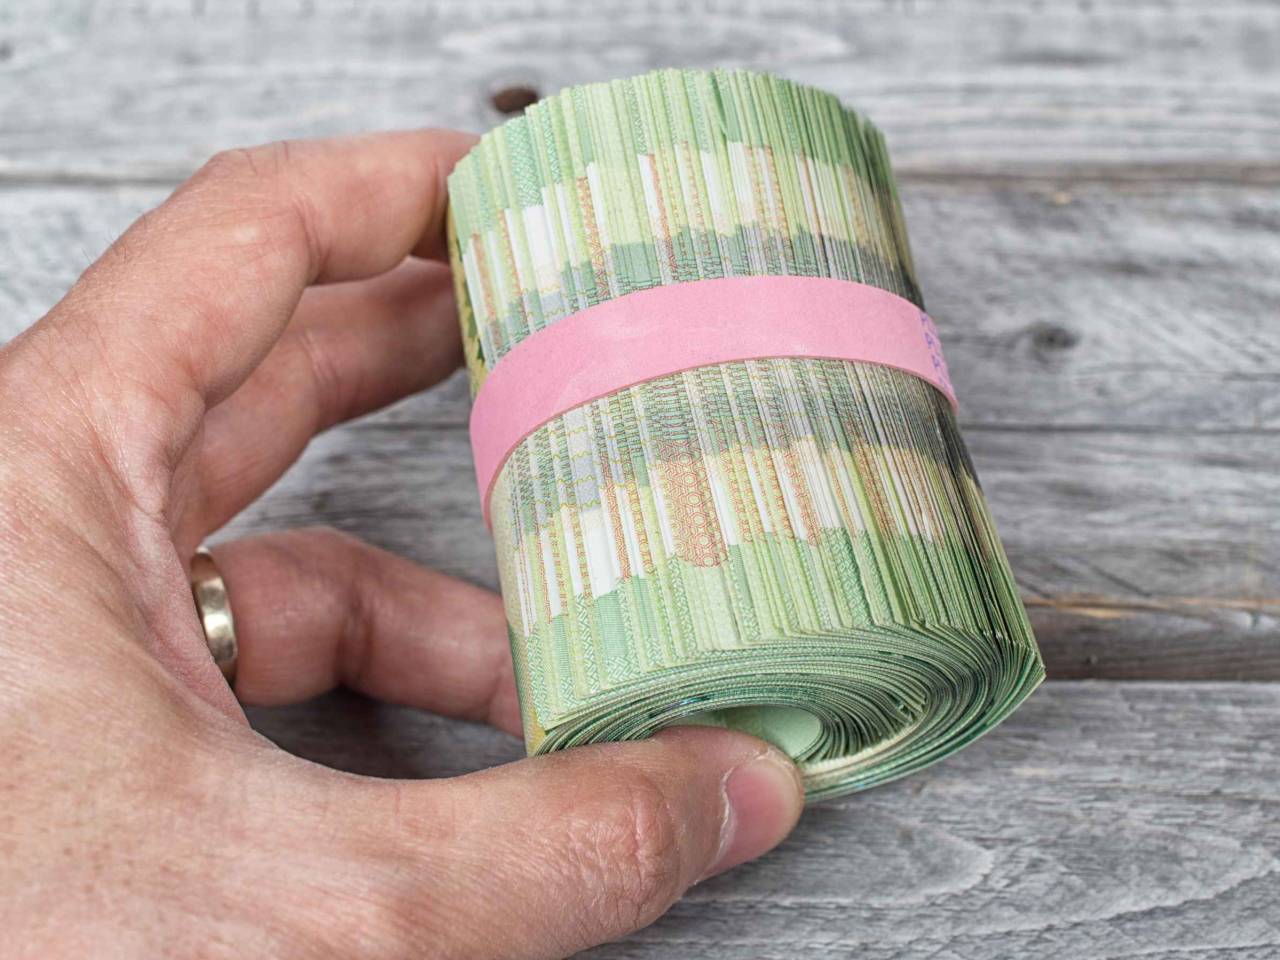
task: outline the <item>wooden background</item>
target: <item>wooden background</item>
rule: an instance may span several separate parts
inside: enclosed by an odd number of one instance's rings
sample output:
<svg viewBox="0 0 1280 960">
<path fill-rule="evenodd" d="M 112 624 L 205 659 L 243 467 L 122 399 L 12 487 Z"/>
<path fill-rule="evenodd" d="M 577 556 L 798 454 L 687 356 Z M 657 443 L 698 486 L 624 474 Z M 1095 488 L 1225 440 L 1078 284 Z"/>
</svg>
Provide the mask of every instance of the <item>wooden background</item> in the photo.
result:
<svg viewBox="0 0 1280 960">
<path fill-rule="evenodd" d="M 793 838 L 769 858 L 699 887 L 657 925 L 595 957 L 1124 958 L 1270 958 L 1280 955 L 1280 10 L 1274 0 L 902 0 L 537 0 L 63 3 L 15 0 L 0 7 L 0 341 L 36 319 L 126 225 L 216 149 L 277 138 L 424 124 L 483 129 L 500 120 L 492 95 L 516 84 L 542 91 L 665 65 L 746 65 L 825 86 L 866 112 L 890 137 L 922 283 L 946 345 L 967 436 L 1043 648 L 1052 681 L 999 730 L 960 755 L 911 779 L 811 810 Z M 463 384 L 459 381 L 319 438 L 300 465 L 227 533 L 327 522 L 429 564 L 493 586 L 494 562 L 473 489 Z M 500 734 L 338 694 L 307 705 L 253 713 L 255 725 L 293 752 L 373 775 L 439 776 L 516 758 L 519 744 Z"/>
</svg>

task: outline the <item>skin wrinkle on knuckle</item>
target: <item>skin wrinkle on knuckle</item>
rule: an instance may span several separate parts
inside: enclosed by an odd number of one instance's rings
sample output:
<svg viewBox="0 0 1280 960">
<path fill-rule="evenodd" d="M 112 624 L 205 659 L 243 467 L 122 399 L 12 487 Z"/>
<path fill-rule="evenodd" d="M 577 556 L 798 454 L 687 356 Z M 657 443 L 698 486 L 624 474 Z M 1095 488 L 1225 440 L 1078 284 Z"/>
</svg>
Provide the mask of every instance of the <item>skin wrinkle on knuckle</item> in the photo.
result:
<svg viewBox="0 0 1280 960">
<path fill-rule="evenodd" d="M 571 888 L 594 893 L 583 903 L 582 914 L 576 918 L 585 935 L 592 940 L 610 939 L 647 925 L 663 914 L 685 890 L 680 847 L 682 829 L 666 792 L 651 773 L 635 767 L 611 782 L 607 798 L 569 815 L 557 835 L 562 838 L 561 868 Z"/>
<path fill-rule="evenodd" d="M 307 276 L 309 282 L 326 275 L 329 263 L 329 247 L 323 240 L 324 232 L 319 226 L 320 210 L 306 191 L 297 190 L 286 177 L 283 182 L 294 223 L 294 228 L 300 231 L 304 247 L 307 252 Z"/>
<path fill-rule="evenodd" d="M 358 395 L 359 384 L 356 377 L 343 377 L 339 372 L 332 354 L 321 342 L 324 332 L 312 326 L 302 325 L 290 329 L 287 335 L 303 358 L 312 398 L 309 406 L 315 413 L 314 434 L 326 429 L 340 421 L 353 405 L 353 397 Z"/>
<path fill-rule="evenodd" d="M 377 652 L 377 617 L 370 594 L 373 586 L 367 579 L 367 571 L 374 567 L 363 558 L 368 552 L 367 546 L 356 537 L 331 527 L 313 526 L 288 533 L 288 547 L 298 568 L 308 577 L 327 585 L 329 594 L 335 599 L 335 607 L 343 612 L 336 633 L 337 654 L 333 659 L 333 683 L 359 689 L 368 675 Z"/>
<path fill-rule="evenodd" d="M 302 233 L 295 212 L 284 192 L 284 178 L 253 159 L 264 147 L 228 149 L 213 156 L 158 207 L 142 215 L 111 248 L 117 259 L 129 262 L 145 259 L 151 249 L 166 249 L 172 253 L 187 247 L 221 253 L 217 268 L 201 270 L 199 260 L 186 264 L 186 268 L 196 267 L 190 278 L 199 286 L 209 286 L 215 296 L 225 293 L 226 276 L 223 266 L 233 254 L 238 268 L 247 269 L 289 251 Z M 265 271 L 254 279 L 265 279 Z"/>
<path fill-rule="evenodd" d="M 223 149 L 212 154 L 180 190 L 188 188 L 201 189 L 211 184 L 220 189 L 237 188 L 274 179 L 282 173 L 287 163 L 291 150 L 286 141 L 273 141 L 250 146 L 239 146 Z"/>
<path fill-rule="evenodd" d="M 251 263 L 275 256 L 303 253 L 307 282 L 322 273 L 328 256 L 318 221 L 319 212 L 305 190 L 299 190 L 297 181 L 304 178 L 305 161 L 286 140 L 257 146 L 235 148 L 217 153 L 187 182 L 191 185 L 175 194 L 174 200 L 184 199 L 180 194 L 190 193 L 193 210 L 212 210 L 214 223 L 207 224 L 228 246 L 240 249 Z"/>
<path fill-rule="evenodd" d="M 358 571 L 358 564 L 351 564 L 342 581 L 341 593 L 346 597 L 345 612 L 338 636 L 338 655 L 335 659 L 335 681 L 354 689 L 365 687 L 377 654 L 378 634 L 368 586 Z"/>
</svg>

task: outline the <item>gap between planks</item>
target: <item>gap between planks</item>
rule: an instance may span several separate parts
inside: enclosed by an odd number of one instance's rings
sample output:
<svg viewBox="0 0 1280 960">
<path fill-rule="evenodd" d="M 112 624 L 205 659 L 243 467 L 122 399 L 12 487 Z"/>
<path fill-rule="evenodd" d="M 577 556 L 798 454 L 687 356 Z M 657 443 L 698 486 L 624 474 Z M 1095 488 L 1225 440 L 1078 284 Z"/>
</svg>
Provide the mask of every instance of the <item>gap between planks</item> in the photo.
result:
<svg viewBox="0 0 1280 960">
<path fill-rule="evenodd" d="M 1217 163 L 1153 165 L 1118 163 L 1114 164 L 1068 164 L 1059 166 L 1025 167 L 1015 171 L 974 169 L 965 166 L 920 168 L 904 165 L 895 166 L 895 177 L 900 184 L 921 183 L 962 187 L 983 186 L 994 188 L 1051 188 L 1074 184 L 1119 188 L 1169 184 L 1191 184 L 1252 187 L 1280 185 L 1280 164 L 1239 164 Z M 47 169 L 13 167 L 7 170 L 0 164 L 0 189 L 48 186 L 66 188 L 175 188 L 195 172 L 195 167 L 141 174 L 51 168 Z"/>
</svg>

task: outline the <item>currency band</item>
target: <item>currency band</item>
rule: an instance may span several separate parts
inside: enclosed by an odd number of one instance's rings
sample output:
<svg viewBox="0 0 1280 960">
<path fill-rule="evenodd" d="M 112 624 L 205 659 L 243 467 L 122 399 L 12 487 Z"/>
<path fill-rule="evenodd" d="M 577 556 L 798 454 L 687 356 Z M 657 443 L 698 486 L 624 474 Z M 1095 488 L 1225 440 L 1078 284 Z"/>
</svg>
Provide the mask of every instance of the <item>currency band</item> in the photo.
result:
<svg viewBox="0 0 1280 960">
<path fill-rule="evenodd" d="M 939 389 L 955 409 L 957 404 L 933 320 L 913 302 L 878 287 L 851 281 L 819 277 L 760 275 L 696 280 L 639 290 L 586 308 L 550 325 L 517 344 L 494 365 L 475 398 L 470 420 L 470 434 L 485 522 L 491 526 L 489 499 L 496 477 L 516 447 L 540 427 L 568 411 L 637 384 L 687 370 L 729 362 L 774 358 L 822 358 L 879 364 L 911 373 Z"/>
</svg>

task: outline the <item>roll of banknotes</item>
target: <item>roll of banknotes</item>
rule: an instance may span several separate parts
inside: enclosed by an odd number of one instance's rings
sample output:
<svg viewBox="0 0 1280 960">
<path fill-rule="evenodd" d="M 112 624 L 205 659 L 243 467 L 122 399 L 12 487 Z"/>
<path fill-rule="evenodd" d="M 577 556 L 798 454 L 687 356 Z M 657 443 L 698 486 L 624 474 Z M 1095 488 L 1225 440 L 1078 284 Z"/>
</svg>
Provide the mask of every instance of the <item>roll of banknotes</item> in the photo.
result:
<svg viewBox="0 0 1280 960">
<path fill-rule="evenodd" d="M 910 773 L 961 748 L 1005 718 L 1043 679 L 1043 664 L 947 394 L 927 378 L 886 363 L 781 354 L 702 364 L 632 383 L 550 415 L 506 451 L 483 495 L 495 542 L 528 750 L 535 754 L 592 742 L 639 738 L 678 722 L 742 729 L 777 744 L 800 764 L 810 800 L 861 789 Z M 744 277 L 821 278 L 842 290 L 885 292 L 926 318 L 884 140 L 876 128 L 824 92 L 775 77 L 741 71 L 664 71 L 561 91 L 486 134 L 450 176 L 450 243 L 467 364 L 474 398 L 521 343 L 533 348 L 558 323 L 618 323 L 592 308 L 664 287 L 715 294 L 711 282 Z M 735 307 L 710 297 L 688 325 L 715 323 L 733 356 Z M 548 396 L 542 377 L 563 376 L 535 359 L 518 369 L 530 396 Z M 780 335 L 810 319 L 802 306 L 773 310 Z M 586 371 L 620 356 L 597 346 L 571 358 Z M 664 348 L 680 350 L 678 314 Z M 870 324 L 851 310 L 848 324 Z"/>
</svg>

